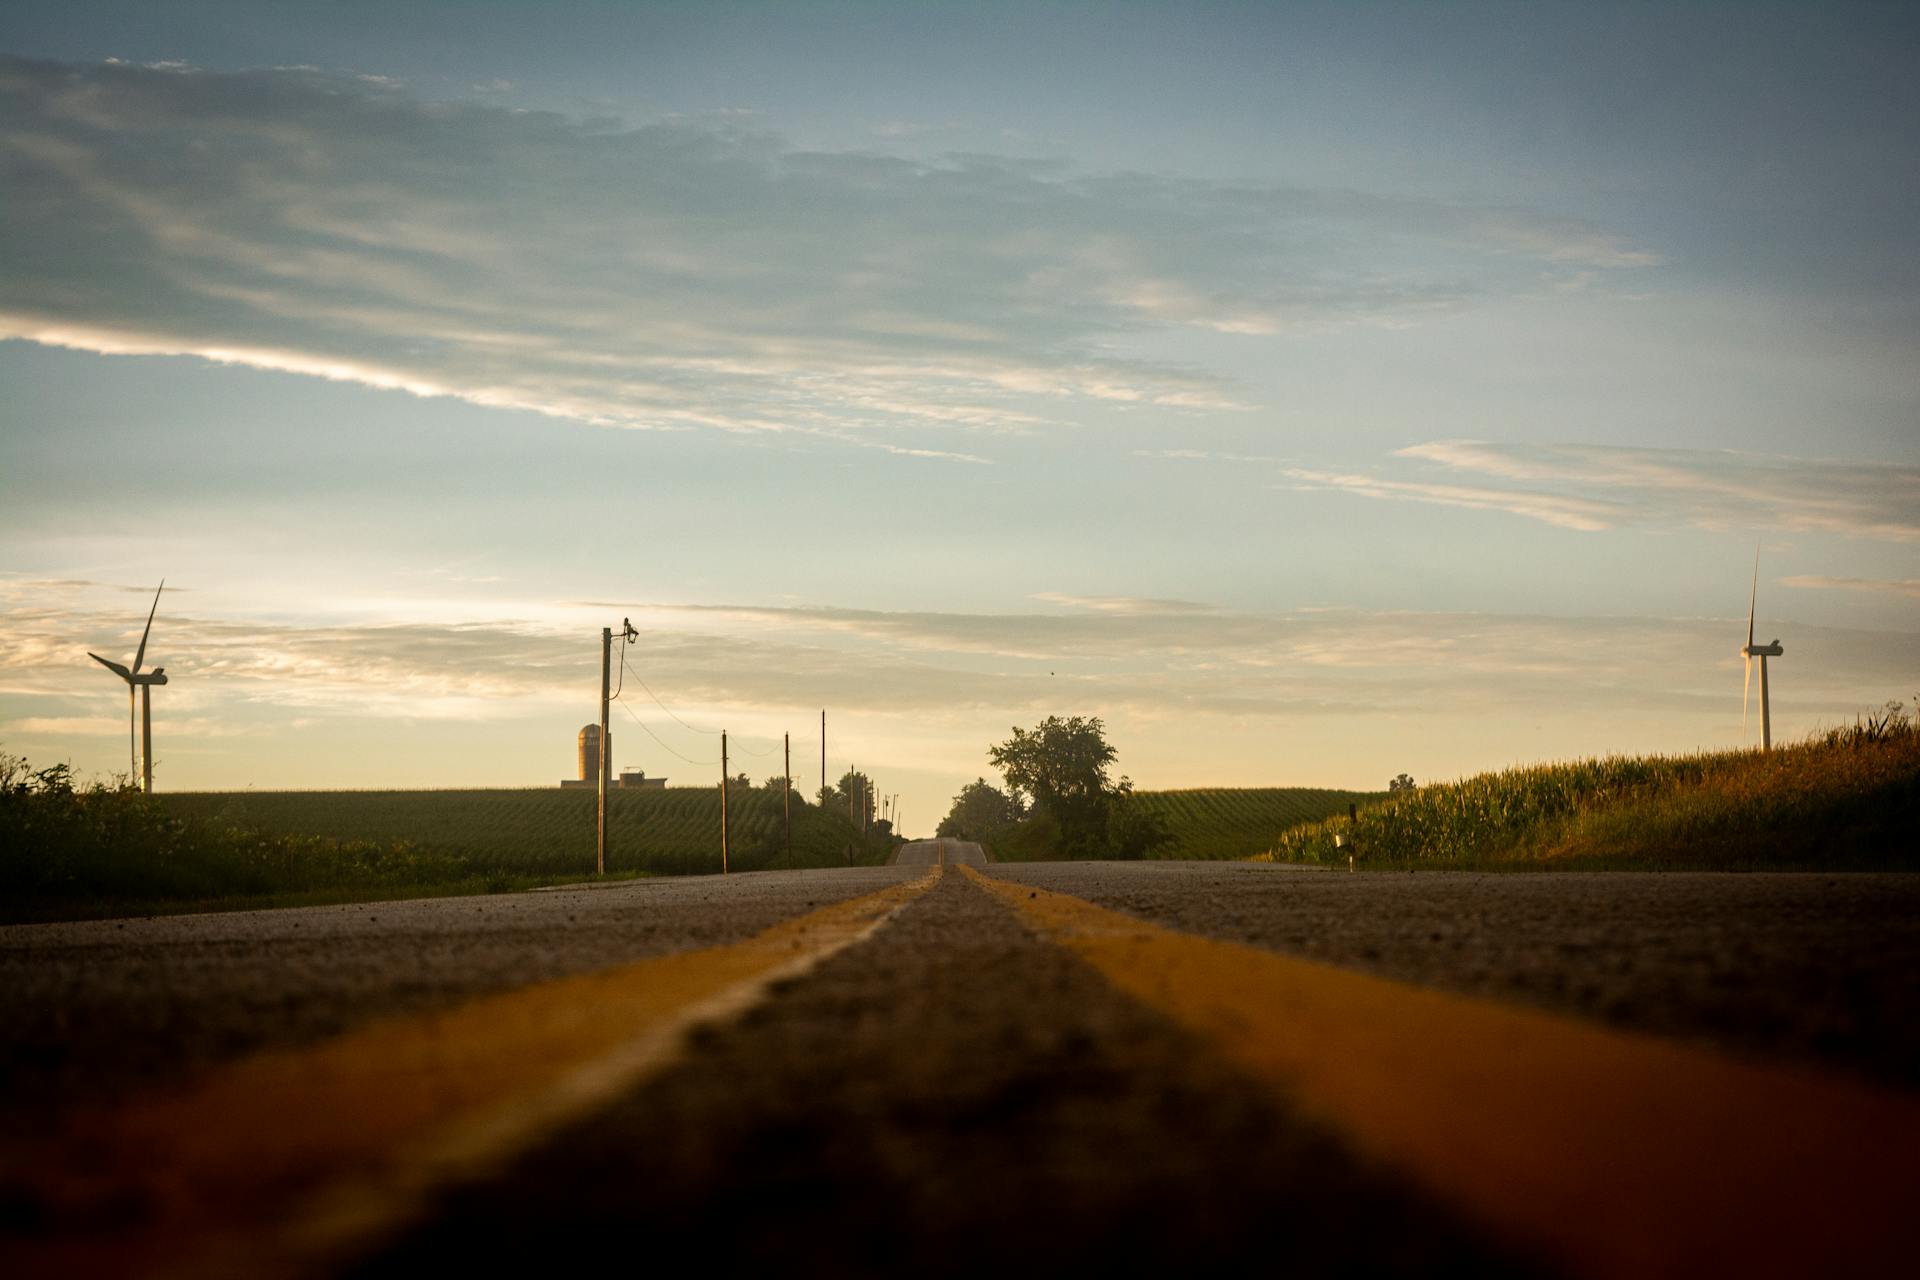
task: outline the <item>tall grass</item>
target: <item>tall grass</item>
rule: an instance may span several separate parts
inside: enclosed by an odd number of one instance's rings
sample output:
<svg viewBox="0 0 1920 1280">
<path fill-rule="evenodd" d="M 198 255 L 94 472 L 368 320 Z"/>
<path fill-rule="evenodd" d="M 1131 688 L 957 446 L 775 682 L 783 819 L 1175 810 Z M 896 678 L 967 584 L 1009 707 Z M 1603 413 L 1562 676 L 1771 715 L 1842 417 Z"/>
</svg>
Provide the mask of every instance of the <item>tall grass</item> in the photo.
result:
<svg viewBox="0 0 1920 1280">
<path fill-rule="evenodd" d="M 1895 705 L 1885 715 L 1774 752 L 1741 751 L 1669 757 L 1619 757 L 1511 769 L 1401 793 L 1363 808 L 1351 824 L 1342 816 L 1285 832 L 1265 856 L 1278 861 L 1345 865 L 1351 852 L 1360 866 L 1382 867 L 1587 869 L 1600 867 L 1774 869 L 1920 868 L 1913 834 L 1920 811 L 1920 731 Z"/>
</svg>

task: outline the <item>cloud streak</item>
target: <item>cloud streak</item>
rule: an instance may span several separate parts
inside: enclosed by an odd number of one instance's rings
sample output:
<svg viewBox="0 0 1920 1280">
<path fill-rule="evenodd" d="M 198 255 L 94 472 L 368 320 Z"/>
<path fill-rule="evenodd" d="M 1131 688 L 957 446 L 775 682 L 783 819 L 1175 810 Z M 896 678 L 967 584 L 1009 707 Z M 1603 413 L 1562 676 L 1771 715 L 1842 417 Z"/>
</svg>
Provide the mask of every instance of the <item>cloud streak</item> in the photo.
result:
<svg viewBox="0 0 1920 1280">
<path fill-rule="evenodd" d="M 1299 490 L 1332 490 L 1383 500 L 1408 501 L 1478 510 L 1500 511 L 1538 520 L 1560 527 L 1587 532 L 1609 529 L 1619 519 L 1620 507 L 1605 502 L 1544 492 L 1393 480 L 1363 474 L 1337 473 L 1301 468 L 1281 469 Z"/>
<path fill-rule="evenodd" d="M 931 163 L 879 154 L 808 152 L 733 121 L 669 119 L 636 128 L 478 103 L 425 102 L 388 83 L 297 68 L 222 75 L 186 67 L 74 66 L 2 59 L 0 76 L 0 336 L 102 352 L 184 355 L 622 427 L 792 433 L 929 457 L 980 460 L 949 438 L 1042 428 L 1101 404 L 1199 413 L 1235 405 L 1232 388 L 1204 371 L 1103 354 L 1112 335 L 1168 327 L 1258 335 L 1353 324 L 1395 325 L 1541 286 L 1542 277 L 1647 268 L 1655 256 L 1587 223 L 1529 213 L 1336 192 L 1077 174 L 1058 166 L 970 155 Z"/>
<path fill-rule="evenodd" d="M 1780 585 L 1795 589 L 1840 590 L 1899 595 L 1920 601 L 1920 579 L 1913 578 L 1897 580 L 1811 575 L 1795 575 L 1779 579 Z"/>
<path fill-rule="evenodd" d="M 1584 533 L 1625 526 L 1694 527 L 1716 531 L 1761 529 L 1821 533 L 1892 542 L 1920 541 L 1920 467 L 1710 450 L 1639 448 L 1575 444 L 1528 444 L 1447 439 L 1398 449 L 1394 457 L 1475 476 L 1475 484 L 1288 467 L 1280 470 L 1298 488 L 1347 492 L 1371 498 L 1500 511 Z"/>
<path fill-rule="evenodd" d="M 1059 595 L 1032 612 L 976 614 L 634 600 L 606 602 L 639 626 L 647 683 L 681 719 L 777 746 L 782 731 L 813 723 L 824 706 L 866 746 L 971 775 L 993 736 L 1052 713 L 1100 713 L 1167 769 L 1187 758 L 1197 735 L 1222 733 L 1269 744 L 1272 781 L 1315 775 L 1328 742 L 1369 743 L 1368 756 L 1417 749 L 1441 757 L 1489 725 L 1547 727 L 1558 742 L 1592 743 L 1605 725 L 1643 725 L 1640 749 L 1736 741 L 1742 619 L 1591 618 L 1329 609 L 1253 614 L 1184 602 Z M 155 701 L 171 749 L 184 758 L 200 739 L 269 742 L 293 724 L 324 725 L 340 741 L 391 744 L 454 731 L 552 734 L 585 721 L 599 687 L 598 648 L 588 627 L 502 617 L 463 624 L 294 624 L 175 611 L 149 653 L 174 679 Z M 124 603 L 112 588 L 0 585 L 0 745 L 38 760 L 73 751 L 113 764 L 125 738 L 125 691 L 84 657 L 127 631 Z M 1920 658 L 1920 636 L 1795 625 L 1775 695 L 1780 725 L 1836 723 L 1905 689 Z M 652 769 L 708 759 L 712 740 L 677 726 L 628 680 L 628 708 L 668 746 L 659 760 L 633 745 Z M 524 615 L 553 618 L 577 606 L 526 605 Z"/>
</svg>

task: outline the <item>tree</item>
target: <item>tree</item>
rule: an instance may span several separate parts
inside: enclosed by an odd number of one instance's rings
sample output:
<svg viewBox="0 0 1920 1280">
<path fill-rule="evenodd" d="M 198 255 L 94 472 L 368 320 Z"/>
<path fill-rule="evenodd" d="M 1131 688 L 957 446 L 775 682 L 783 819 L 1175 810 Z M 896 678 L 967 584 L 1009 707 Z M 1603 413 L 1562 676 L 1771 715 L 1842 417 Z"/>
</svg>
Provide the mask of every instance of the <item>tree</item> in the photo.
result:
<svg viewBox="0 0 1920 1280">
<path fill-rule="evenodd" d="M 1388 790 L 1393 793 L 1416 790 L 1415 780 L 1408 774 L 1403 772 L 1389 781 Z"/>
<path fill-rule="evenodd" d="M 822 808 L 847 814 L 857 826 L 861 823 L 862 798 L 864 798 L 865 819 L 870 824 L 875 814 L 878 799 L 871 779 L 863 772 L 849 770 L 835 786 L 822 789 L 819 794 Z"/>
<path fill-rule="evenodd" d="M 1107 849 L 1107 822 L 1110 793 L 1107 770 L 1117 754 L 1104 738 L 1104 725 L 1098 717 L 1049 717 L 1029 732 L 1016 726 L 1011 739 L 990 749 L 988 758 L 1002 771 L 1013 800 L 1031 796 L 1034 812 L 1047 814 L 1058 824 L 1064 849 L 1068 856 L 1096 856 Z"/>
<path fill-rule="evenodd" d="M 1109 798 L 1107 821 L 1107 838 L 1110 854 L 1114 859 L 1137 860 L 1145 857 L 1161 846 L 1174 842 L 1176 838 L 1167 828 L 1161 815 L 1148 810 L 1136 799 L 1130 780 L 1123 777 Z"/>
<path fill-rule="evenodd" d="M 936 834 L 941 837 L 978 842 L 992 842 L 1018 824 L 1026 815 L 1025 809 L 1017 797 L 1009 795 L 978 777 L 974 783 L 967 784 L 955 798 L 948 814 L 939 823 Z"/>
<path fill-rule="evenodd" d="M 1107 769 L 1117 754 L 1104 738 L 1104 725 L 1098 717 L 1060 717 L 1052 715 L 1029 732 L 1014 726 L 1011 739 L 990 749 L 988 758 L 1004 773 L 1010 792 L 1017 798 L 1030 795 L 1036 803 L 1053 808 L 1084 802 L 1105 792 L 1107 785 Z"/>
</svg>

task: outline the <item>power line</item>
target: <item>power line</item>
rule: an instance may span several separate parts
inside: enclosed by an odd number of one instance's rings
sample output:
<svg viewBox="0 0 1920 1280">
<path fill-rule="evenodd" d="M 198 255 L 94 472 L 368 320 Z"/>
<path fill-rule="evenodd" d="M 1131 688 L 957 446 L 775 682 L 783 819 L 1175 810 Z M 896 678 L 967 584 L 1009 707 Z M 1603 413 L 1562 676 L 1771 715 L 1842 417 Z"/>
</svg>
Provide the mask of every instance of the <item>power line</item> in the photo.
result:
<svg viewBox="0 0 1920 1280">
<path fill-rule="evenodd" d="M 698 725 L 690 725 L 675 714 L 673 708 L 661 700 L 659 693 L 655 693 L 639 675 L 626 665 L 626 652 L 623 648 L 620 652 L 620 687 L 626 687 L 626 677 L 630 676 L 634 677 L 634 683 L 646 691 L 649 698 L 678 725 L 692 733 L 707 733 L 708 737 L 718 737 L 725 729 L 704 729 Z M 748 754 L 757 758 L 765 758 L 774 754 L 774 748 L 769 747 L 764 750 L 755 750 L 754 747 L 738 746 Z M 634 716 L 634 720 L 639 724 L 639 716 L 635 716 L 631 707 L 627 716 Z M 667 750 L 674 750 L 674 754 L 685 760 L 685 756 L 680 756 L 680 752 L 669 746 Z M 644 722 L 640 724 L 641 729 L 647 729 L 647 733 L 653 733 L 653 729 L 648 729 Z M 614 692 L 613 698 L 618 700 L 619 694 Z M 653 739 L 658 744 L 661 739 Z M 712 760 L 708 760 L 707 764 L 712 764 Z M 666 748 L 666 743 L 659 744 Z M 688 764 L 696 764 L 690 760 Z"/>
<path fill-rule="evenodd" d="M 636 682 L 660 708 L 665 713 L 678 724 L 690 731 L 715 736 L 722 736 L 725 731 L 709 730 L 688 724 L 669 708 L 636 673 L 632 673 L 628 665 L 627 656 L 623 648 L 621 656 L 621 689 L 626 675 L 632 674 Z M 713 761 L 694 761 L 669 747 L 648 728 L 623 702 L 623 707 L 656 741 L 679 758 L 689 763 L 712 765 Z M 759 751 L 736 744 L 751 757 L 762 758 L 772 755 L 772 747 Z M 618 691 L 612 697 L 619 701 Z"/>
<path fill-rule="evenodd" d="M 667 706 L 636 673 L 634 677 L 637 683 L 660 708 L 664 712 L 677 723 L 690 731 L 717 737 L 722 731 L 701 728 L 687 723 Z M 627 671 L 626 654 L 622 653 L 623 678 Z"/>
<path fill-rule="evenodd" d="M 719 763 L 717 760 L 696 760 L 681 753 L 669 745 L 656 734 L 634 713 L 629 705 L 623 702 L 619 704 L 643 731 L 664 749 L 681 760 L 691 765 L 703 767 L 709 767 Z"/>
</svg>

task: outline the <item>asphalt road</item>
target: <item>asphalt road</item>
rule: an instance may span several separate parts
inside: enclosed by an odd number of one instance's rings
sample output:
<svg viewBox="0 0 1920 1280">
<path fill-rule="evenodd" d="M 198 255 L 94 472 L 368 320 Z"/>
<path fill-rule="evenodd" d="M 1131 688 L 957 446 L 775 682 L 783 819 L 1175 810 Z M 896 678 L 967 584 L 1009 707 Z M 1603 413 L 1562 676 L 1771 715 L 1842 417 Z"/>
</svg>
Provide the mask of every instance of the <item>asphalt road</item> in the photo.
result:
<svg viewBox="0 0 1920 1280">
<path fill-rule="evenodd" d="M 822 904 L 847 899 L 901 879 L 893 869 L 855 868 L 618 882 L 605 888 L 573 888 L 518 894 L 0 928 L 0 1132 L 33 1131 L 58 1123 L 66 1111 L 168 1084 L 250 1051 L 319 1041 L 379 1015 L 431 1013 L 483 995 L 670 953 L 734 942 Z"/>
<path fill-rule="evenodd" d="M 921 841 L 903 849 L 894 867 L 622 883 L 606 888 L 272 912 L 0 928 L 0 1268 L 12 1273 L 397 1273 L 426 1266 L 552 1265 L 555 1244 L 838 1274 L 1254 1265 L 1304 1273 L 1677 1274 L 1689 1247 L 1726 1260 L 1733 1245 L 1708 1233 L 1663 1253 L 1664 1219 L 1636 1247 L 1608 1250 L 1621 1232 L 1544 1230 L 1473 1197 L 1474 1175 L 1527 1158 L 1524 1132 L 1480 1153 L 1456 1137 L 1395 1146 L 1433 1117 L 1541 1130 L 1540 1150 L 1583 1175 L 1565 1194 L 1613 1183 L 1607 1162 L 1711 1160 L 1720 1136 L 1678 1134 L 1691 1087 L 1732 1133 L 1764 1132 L 1779 1114 L 1799 1117 L 1777 1148 L 1726 1145 L 1729 1178 L 1792 1159 L 1858 1168 L 1829 1208 L 1794 1170 L 1798 1217 L 1842 1230 L 1865 1251 L 1828 1258 L 1833 1273 L 1863 1269 L 1913 1241 L 1875 1235 L 1883 1145 L 1920 1142 L 1920 876 L 1370 874 L 1295 871 L 1253 864 L 986 864 L 976 845 Z M 1632 1125 L 1643 1068 L 1652 1104 L 1682 1107 L 1680 1121 L 1599 1143 L 1556 1129 L 1550 1092 L 1503 1118 L 1497 1096 L 1514 1088 L 1518 1063 L 1591 1062 Z M 1771 1240 L 1741 1264 L 1758 1274 L 1792 1273 L 1794 1242 Z M 1597 1207 L 1631 1224 L 1669 1211 L 1629 1201 Z M 1344 1081 L 1375 1078 L 1387 1101 L 1345 1098 Z M 1411 1119 L 1368 1128 L 1413 1085 Z M 1392 1041 L 1396 1026 L 1437 1027 L 1411 1046 Z M 1201 1010 L 1218 993 L 1236 1002 L 1211 1023 Z M 410 1119 L 382 1101 L 419 1095 Z M 1347 1056 L 1316 1076 L 1314 1052 Z"/>
</svg>

